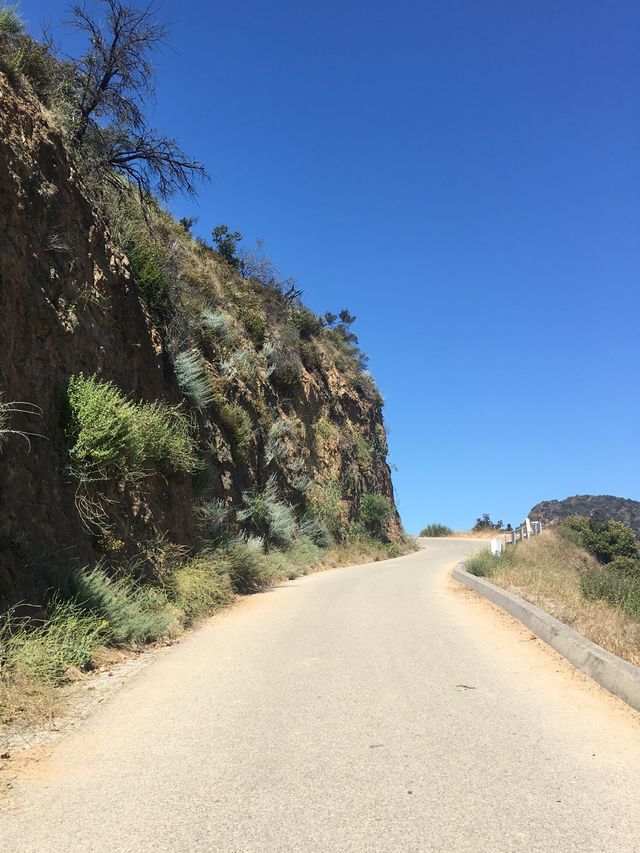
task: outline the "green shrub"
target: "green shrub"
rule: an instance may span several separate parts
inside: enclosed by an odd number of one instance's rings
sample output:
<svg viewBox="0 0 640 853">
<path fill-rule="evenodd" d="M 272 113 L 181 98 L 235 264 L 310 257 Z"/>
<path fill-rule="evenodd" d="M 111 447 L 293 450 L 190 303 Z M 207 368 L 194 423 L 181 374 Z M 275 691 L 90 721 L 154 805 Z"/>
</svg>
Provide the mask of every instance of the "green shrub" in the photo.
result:
<svg viewBox="0 0 640 853">
<path fill-rule="evenodd" d="M 339 440 L 340 434 L 340 430 L 339 426 L 326 418 L 320 417 L 313 422 L 313 429 L 316 440 L 324 443 L 332 439 L 336 441 Z"/>
<path fill-rule="evenodd" d="M 268 326 L 266 313 L 263 307 L 261 299 L 250 284 L 234 281 L 226 283 L 225 290 L 236 311 L 234 312 L 245 328 L 256 347 L 261 347 L 264 343 Z"/>
<path fill-rule="evenodd" d="M 331 535 L 325 523 L 319 518 L 310 514 L 306 514 L 301 520 L 299 526 L 299 536 L 310 540 L 313 544 L 322 549 L 330 547 L 333 543 Z"/>
<path fill-rule="evenodd" d="M 498 569 L 502 556 L 493 554 L 488 550 L 483 550 L 466 559 L 465 564 L 467 571 L 471 574 L 480 577 L 491 577 Z"/>
<path fill-rule="evenodd" d="M 273 460 L 283 462 L 289 456 L 290 450 L 287 444 L 287 439 L 292 443 L 298 446 L 301 444 L 304 433 L 304 427 L 300 419 L 296 417 L 278 417 L 269 428 L 265 445 L 265 461 L 268 466 Z M 303 457 L 299 457 L 288 467 L 296 473 L 300 473 L 304 465 Z"/>
<path fill-rule="evenodd" d="M 269 365 L 270 369 L 269 375 L 273 384 L 286 391 L 290 391 L 294 389 L 299 385 L 301 377 L 300 363 L 296 359 L 291 360 L 282 350 L 277 350 L 272 357 Z"/>
<path fill-rule="evenodd" d="M 77 601 L 80 606 L 103 620 L 104 630 L 110 640 L 116 643 L 141 643 L 151 641 L 167 633 L 174 616 L 164 593 L 160 590 L 148 584 L 139 584 L 127 577 L 109 578 L 99 565 L 90 570 L 85 569 L 75 572 L 71 578 L 71 585 Z"/>
<path fill-rule="evenodd" d="M 307 340 L 320 334 L 324 327 L 323 321 L 309 309 L 299 306 L 289 308 L 288 315 L 289 322 L 296 329 L 303 340 Z"/>
<path fill-rule="evenodd" d="M 95 649 L 108 638 L 107 625 L 94 615 L 87 612 L 73 602 L 54 601 L 45 619 L 35 627 L 25 619 L 16 618 L 11 610 L 0 618 L 0 669 L 2 675 L 23 674 L 44 682 L 59 682 L 71 665 L 83 669 L 90 661 Z"/>
<path fill-rule="evenodd" d="M 148 463 L 165 463 L 176 470 L 191 471 L 197 467 L 196 453 L 190 423 L 178 407 L 172 407 L 162 403 L 132 403 L 111 382 L 101 381 L 95 376 L 85 378 L 82 374 L 70 378 L 67 393 L 68 435 L 73 443 L 69 453 L 75 462 L 105 470 L 115 470 L 124 475 L 135 477 L 147 473 Z"/>
<path fill-rule="evenodd" d="M 291 487 L 296 491 L 305 496 L 309 492 L 313 485 L 314 481 L 311 475 L 301 472 L 297 472 L 292 475 L 291 482 Z"/>
<path fill-rule="evenodd" d="M 272 572 L 264 558 L 261 540 L 257 539 L 239 539 L 229 544 L 224 557 L 225 563 L 234 591 L 242 594 L 246 594 L 258 591 L 267 586 L 273 578 Z"/>
<path fill-rule="evenodd" d="M 365 370 L 359 370 L 349 377 L 349 384 L 354 388 L 369 401 L 375 405 L 381 407 L 384 405 L 384 400 L 375 380 L 371 373 Z"/>
<path fill-rule="evenodd" d="M 296 521 L 292 508 L 279 500 L 276 479 L 272 475 L 263 490 L 250 490 L 243 492 L 243 508 L 237 511 L 237 519 L 241 522 L 247 522 L 257 534 L 269 542 L 281 547 L 287 547 L 293 542 L 297 529 Z"/>
<path fill-rule="evenodd" d="M 276 420 L 269 429 L 265 446 L 265 463 L 268 467 L 273 461 L 280 461 L 285 459 L 288 453 L 288 449 L 285 440 L 290 435 L 290 427 L 287 419 L 281 417 Z"/>
<path fill-rule="evenodd" d="M 209 541 L 215 544 L 219 544 L 223 543 L 229 539 L 231 535 L 231 508 L 221 499 L 215 499 L 206 502 L 198 509 L 197 513 L 203 532 Z"/>
<path fill-rule="evenodd" d="M 0 48 L 4 47 L 8 41 L 17 37 L 24 33 L 24 22 L 20 16 L 18 3 L 14 5 L 3 5 L 0 9 Z"/>
<path fill-rule="evenodd" d="M 255 351 L 251 348 L 245 347 L 236 350 L 232 353 L 229 359 L 225 364 L 228 372 L 231 376 L 240 375 L 245 382 L 251 383 L 256 379 L 259 369 Z"/>
<path fill-rule="evenodd" d="M 226 346 L 232 346 L 238 341 L 239 335 L 237 330 L 230 315 L 223 311 L 214 312 L 206 308 L 202 313 L 202 322 L 206 330 L 210 332 L 213 338 Z"/>
<path fill-rule="evenodd" d="M 185 395 L 189 396 L 199 409 L 204 409 L 211 404 L 215 396 L 215 389 L 210 376 L 207 363 L 202 355 L 196 348 L 180 352 L 174 357 L 174 368 L 178 384 Z"/>
<path fill-rule="evenodd" d="M 225 562 L 216 553 L 204 553 L 178 567 L 170 574 L 167 589 L 172 599 L 184 615 L 186 625 L 200 617 L 209 614 L 232 599 L 232 587 Z"/>
<path fill-rule="evenodd" d="M 601 570 L 588 572 L 582 575 L 580 579 L 581 591 L 588 600 L 604 600 L 613 607 L 621 610 L 636 619 L 640 619 L 640 578 L 636 575 L 631 576 L 614 571 L 606 567 Z"/>
<path fill-rule="evenodd" d="M 360 521 L 371 534 L 379 538 L 386 537 L 391 520 L 393 516 L 393 508 L 391 502 L 386 496 L 379 494 L 366 493 L 362 495 L 360 502 L 360 508 L 359 517 Z"/>
<path fill-rule="evenodd" d="M 616 556 L 611 562 L 607 564 L 607 569 L 622 575 L 640 578 L 640 560 L 625 556 Z"/>
<path fill-rule="evenodd" d="M 20 15 L 18 5 L 3 5 L 0 9 L 0 68 L 13 82 L 22 71 L 21 48 L 26 39 L 24 22 Z"/>
<path fill-rule="evenodd" d="M 360 469 L 366 472 L 371 470 L 373 454 L 372 444 L 363 436 L 359 434 L 354 434 L 353 439 L 357 462 Z"/>
<path fill-rule="evenodd" d="M 443 537 L 453 535 L 453 530 L 449 527 L 439 523 L 435 523 L 426 526 L 419 534 L 422 537 Z"/>
<path fill-rule="evenodd" d="M 301 340 L 299 349 L 302 362 L 308 371 L 322 371 L 323 364 L 321 351 L 314 339 L 309 340 Z"/>
<path fill-rule="evenodd" d="M 159 315 L 164 316 L 169 308 L 169 283 L 164 268 L 164 260 L 158 249 L 146 246 L 141 243 L 129 242 L 126 246 L 126 252 L 129 260 L 134 281 L 149 309 Z"/>
<path fill-rule="evenodd" d="M 253 424 L 249 413 L 238 403 L 228 400 L 221 394 L 216 394 L 215 403 L 219 420 L 229 436 L 235 455 L 243 458 L 253 438 Z"/>
<path fill-rule="evenodd" d="M 562 526 L 577 534 L 580 544 L 596 557 L 600 562 L 606 564 L 618 557 L 626 557 L 635 560 L 640 559 L 640 550 L 637 540 L 633 531 L 622 523 L 611 519 L 601 520 L 579 516 L 571 516 L 562 521 Z"/>
<path fill-rule="evenodd" d="M 322 521 L 332 537 L 337 541 L 343 541 L 349 522 L 349 505 L 343 498 L 341 486 L 336 479 L 331 478 L 321 484 L 316 482 L 312 487 L 307 497 L 308 502 L 314 514 Z"/>
</svg>

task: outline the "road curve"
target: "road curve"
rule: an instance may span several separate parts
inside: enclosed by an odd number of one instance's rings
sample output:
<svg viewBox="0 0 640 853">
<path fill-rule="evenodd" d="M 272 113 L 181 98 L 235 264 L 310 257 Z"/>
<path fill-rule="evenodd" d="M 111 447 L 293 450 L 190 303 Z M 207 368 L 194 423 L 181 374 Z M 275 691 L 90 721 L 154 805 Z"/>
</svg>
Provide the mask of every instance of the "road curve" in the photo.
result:
<svg viewBox="0 0 640 853">
<path fill-rule="evenodd" d="M 554 851 L 636 851 L 640 850 L 640 729 L 637 716 L 577 673 L 510 619 L 452 583 L 446 568 L 479 545 L 471 541 L 435 540 L 419 553 L 398 559 L 318 574 L 284 584 L 222 613 L 135 676 L 78 729 L 62 739 L 35 772 L 21 778 L 0 815 L 0 848 L 4 853 L 182 851 L 305 851 L 394 851 Z"/>
</svg>

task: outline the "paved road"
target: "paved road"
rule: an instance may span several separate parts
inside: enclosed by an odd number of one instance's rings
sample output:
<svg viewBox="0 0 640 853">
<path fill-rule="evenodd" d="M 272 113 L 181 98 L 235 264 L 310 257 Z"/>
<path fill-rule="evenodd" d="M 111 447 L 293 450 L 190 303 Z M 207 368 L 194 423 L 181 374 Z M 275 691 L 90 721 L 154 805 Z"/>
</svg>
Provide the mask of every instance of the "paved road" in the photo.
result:
<svg viewBox="0 0 640 853">
<path fill-rule="evenodd" d="M 640 851 L 640 730 L 637 716 L 566 665 L 520 627 L 450 581 L 445 568 L 479 543 L 435 540 L 420 553 L 392 561 L 312 575 L 255 597 L 219 616 L 139 673 L 77 730 L 59 742 L 52 755 L 13 792 L 8 809 L 0 813 L 0 850 L 28 852 L 211 851 L 340 851 L 497 851 Z"/>
</svg>

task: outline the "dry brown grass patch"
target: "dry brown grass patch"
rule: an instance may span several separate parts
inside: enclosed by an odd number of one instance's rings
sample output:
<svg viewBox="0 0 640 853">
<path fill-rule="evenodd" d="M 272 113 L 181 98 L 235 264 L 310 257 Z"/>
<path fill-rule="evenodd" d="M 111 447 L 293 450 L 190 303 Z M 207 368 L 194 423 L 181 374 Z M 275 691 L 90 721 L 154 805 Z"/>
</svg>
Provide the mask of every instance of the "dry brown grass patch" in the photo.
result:
<svg viewBox="0 0 640 853">
<path fill-rule="evenodd" d="M 491 577 L 491 581 L 531 602 L 607 650 L 635 664 L 640 666 L 640 622 L 603 602 L 586 600 L 580 589 L 580 576 L 585 572 L 599 568 L 598 562 L 585 551 L 551 529 L 528 541 L 518 545 L 512 560 L 503 562 Z"/>
</svg>

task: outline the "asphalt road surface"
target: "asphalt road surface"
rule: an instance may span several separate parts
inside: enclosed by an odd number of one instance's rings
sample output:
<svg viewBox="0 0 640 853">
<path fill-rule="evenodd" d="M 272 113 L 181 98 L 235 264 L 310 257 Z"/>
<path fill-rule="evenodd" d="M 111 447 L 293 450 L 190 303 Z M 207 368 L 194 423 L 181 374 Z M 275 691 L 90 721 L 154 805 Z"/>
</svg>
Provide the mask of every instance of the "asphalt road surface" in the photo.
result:
<svg viewBox="0 0 640 853">
<path fill-rule="evenodd" d="M 640 851 L 640 717 L 574 670 L 521 626 L 451 580 L 447 569 L 481 542 L 442 540 L 429 542 L 420 553 L 390 561 L 310 575 L 251 598 L 215 617 L 179 645 L 167 650 L 108 699 L 92 717 L 58 742 L 50 755 L 21 777 L 0 814 L 0 849 L 5 853 L 51 852 L 188 851 L 340 851 L 576 851 Z"/>
</svg>

